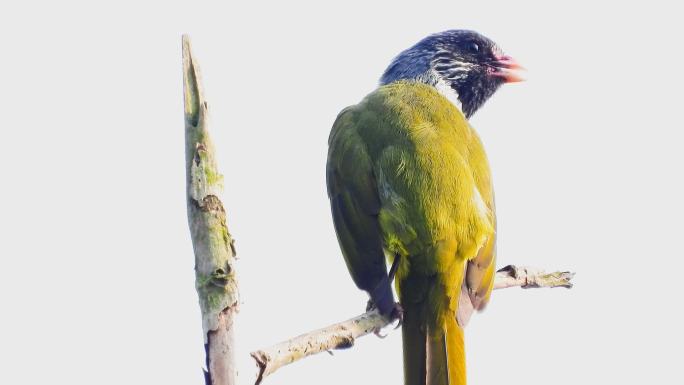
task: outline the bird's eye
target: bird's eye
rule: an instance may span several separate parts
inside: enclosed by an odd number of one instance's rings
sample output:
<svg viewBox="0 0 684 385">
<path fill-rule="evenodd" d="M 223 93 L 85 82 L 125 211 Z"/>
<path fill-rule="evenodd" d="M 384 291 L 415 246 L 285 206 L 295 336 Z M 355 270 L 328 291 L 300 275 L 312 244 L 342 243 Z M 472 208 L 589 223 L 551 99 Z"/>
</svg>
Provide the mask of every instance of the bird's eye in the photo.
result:
<svg viewBox="0 0 684 385">
<path fill-rule="evenodd" d="M 472 53 L 479 53 L 480 48 L 478 44 L 474 42 L 472 42 L 467 44 L 467 50 Z"/>
</svg>

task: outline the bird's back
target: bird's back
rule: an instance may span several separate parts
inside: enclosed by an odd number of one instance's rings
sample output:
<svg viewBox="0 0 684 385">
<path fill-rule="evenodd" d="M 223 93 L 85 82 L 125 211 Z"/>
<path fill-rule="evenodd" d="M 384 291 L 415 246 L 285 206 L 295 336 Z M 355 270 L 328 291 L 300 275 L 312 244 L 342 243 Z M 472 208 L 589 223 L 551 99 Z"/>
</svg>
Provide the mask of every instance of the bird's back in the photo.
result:
<svg viewBox="0 0 684 385">
<path fill-rule="evenodd" d="M 479 138 L 458 109 L 432 87 L 417 82 L 398 82 L 378 88 L 360 103 L 346 110 L 348 122 L 342 129 L 354 130 L 364 144 L 372 165 L 381 204 L 379 219 L 386 249 L 393 253 L 430 257 L 427 251 L 443 242 L 457 242 L 460 258 L 469 258 L 475 255 L 484 240 L 493 230 L 492 191 L 487 161 Z M 427 269 L 437 269 L 437 264 L 446 264 L 451 261 L 424 261 Z"/>
</svg>

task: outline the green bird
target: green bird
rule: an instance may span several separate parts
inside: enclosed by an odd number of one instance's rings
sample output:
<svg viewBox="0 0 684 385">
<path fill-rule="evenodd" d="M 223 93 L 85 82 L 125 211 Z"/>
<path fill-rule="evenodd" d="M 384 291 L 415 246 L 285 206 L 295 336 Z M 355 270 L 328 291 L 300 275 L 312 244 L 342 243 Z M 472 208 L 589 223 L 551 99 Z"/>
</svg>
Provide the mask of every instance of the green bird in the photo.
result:
<svg viewBox="0 0 684 385">
<path fill-rule="evenodd" d="M 463 328 L 474 310 L 482 310 L 489 299 L 495 275 L 496 218 L 490 169 L 482 143 L 468 120 L 502 84 L 521 80 L 513 70 L 521 68 L 512 58 L 505 56 L 493 41 L 473 31 L 450 30 L 429 36 L 397 56 L 383 74 L 379 87 L 358 104 L 344 109 L 338 116 L 330 133 L 327 166 L 327 185 L 336 233 L 349 271 L 356 285 L 369 293 L 372 303 L 388 318 L 401 318 L 402 328 L 405 385 L 462 385 L 466 384 Z M 395 304 L 391 286 L 393 278 L 401 304 Z M 392 263 L 389 275 L 385 259 Z"/>
</svg>

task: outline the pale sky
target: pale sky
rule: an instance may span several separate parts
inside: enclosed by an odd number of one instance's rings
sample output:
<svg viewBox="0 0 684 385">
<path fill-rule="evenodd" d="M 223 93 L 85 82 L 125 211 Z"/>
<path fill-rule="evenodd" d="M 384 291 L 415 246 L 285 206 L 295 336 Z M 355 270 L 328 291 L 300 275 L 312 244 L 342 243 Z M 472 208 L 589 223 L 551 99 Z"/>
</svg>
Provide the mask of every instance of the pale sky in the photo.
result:
<svg viewBox="0 0 684 385">
<path fill-rule="evenodd" d="M 0 5 L 2 45 L 0 100 L 4 137 L 1 143 L 0 242 L 0 384 L 68 383 L 73 384 L 202 384 L 203 347 L 200 314 L 194 287 L 193 256 L 186 219 L 180 34 L 189 33 L 201 67 L 219 164 L 227 179 L 224 201 L 238 253 L 242 303 L 237 335 L 243 353 L 362 313 L 367 299 L 350 280 L 333 232 L 324 176 L 328 132 L 338 112 L 373 90 L 385 67 L 395 55 L 428 34 L 452 28 L 472 28 L 491 38 L 527 68 L 527 82 L 504 86 L 470 121 L 482 137 L 493 170 L 499 224 L 498 265 L 514 264 L 577 271 L 574 289 L 496 291 L 486 312 L 474 316 L 465 333 L 469 384 L 678 384 L 684 319 L 681 313 L 682 229 L 682 86 L 681 11 L 666 1 L 633 2 L 435 1 L 347 1 L 335 3 L 290 1 L 262 2 L 118 2 L 105 6 L 67 1 Z M 364 337 L 351 349 L 309 358 L 275 372 L 265 384 L 401 384 L 401 332 L 385 338 Z"/>
</svg>

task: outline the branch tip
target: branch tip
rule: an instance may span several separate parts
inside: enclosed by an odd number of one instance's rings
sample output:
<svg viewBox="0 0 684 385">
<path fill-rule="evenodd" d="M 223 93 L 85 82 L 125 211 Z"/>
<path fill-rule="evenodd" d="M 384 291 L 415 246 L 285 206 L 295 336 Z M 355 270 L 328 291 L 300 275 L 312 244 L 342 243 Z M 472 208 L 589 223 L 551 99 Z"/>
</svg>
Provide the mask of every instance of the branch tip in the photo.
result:
<svg viewBox="0 0 684 385">
<path fill-rule="evenodd" d="M 192 54 L 190 38 L 186 33 L 182 37 L 183 76 L 184 80 L 184 109 L 186 120 L 194 127 L 198 126 L 201 105 L 206 104 L 203 99 L 203 94 L 201 88 L 198 66 L 194 59 Z"/>
</svg>

